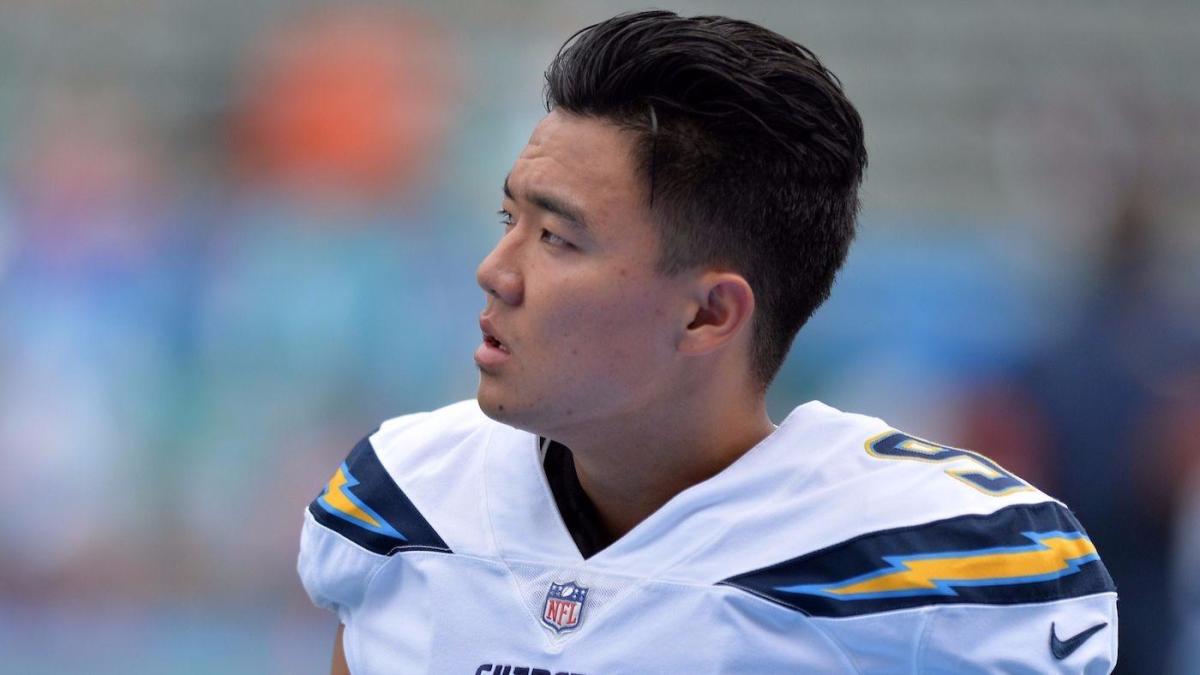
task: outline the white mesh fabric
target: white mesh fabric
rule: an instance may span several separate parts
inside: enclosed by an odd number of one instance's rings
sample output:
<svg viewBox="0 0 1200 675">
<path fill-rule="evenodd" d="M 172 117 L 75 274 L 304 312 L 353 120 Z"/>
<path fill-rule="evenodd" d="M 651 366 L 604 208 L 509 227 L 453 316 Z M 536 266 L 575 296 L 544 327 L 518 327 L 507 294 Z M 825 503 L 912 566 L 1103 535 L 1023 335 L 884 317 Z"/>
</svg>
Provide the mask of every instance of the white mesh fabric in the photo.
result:
<svg viewBox="0 0 1200 675">
<path fill-rule="evenodd" d="M 509 567 L 520 590 L 522 598 L 532 620 L 542 627 L 555 643 L 565 642 L 575 635 L 586 631 L 590 622 L 605 611 L 606 606 L 619 596 L 629 591 L 638 580 L 631 578 L 597 574 L 587 569 L 557 568 L 537 564 L 521 563 L 510 563 Z M 548 592 L 552 583 L 566 584 L 571 582 L 588 590 L 578 627 L 562 633 L 558 633 L 543 623 L 542 618 Z"/>
</svg>

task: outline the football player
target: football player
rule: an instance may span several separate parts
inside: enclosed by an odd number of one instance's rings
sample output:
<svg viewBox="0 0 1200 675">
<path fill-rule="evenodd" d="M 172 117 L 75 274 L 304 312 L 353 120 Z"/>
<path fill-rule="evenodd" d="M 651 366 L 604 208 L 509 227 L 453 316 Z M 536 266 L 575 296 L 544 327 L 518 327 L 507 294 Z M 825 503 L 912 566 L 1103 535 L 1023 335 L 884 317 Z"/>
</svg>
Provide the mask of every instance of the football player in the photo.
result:
<svg viewBox="0 0 1200 675">
<path fill-rule="evenodd" d="M 801 405 L 776 426 L 767 415 L 763 396 L 798 330 L 827 296 L 852 239 L 865 158 L 861 120 L 834 77 L 809 50 L 760 26 L 736 20 L 653 11 L 621 15 L 584 29 L 567 41 L 547 71 L 547 112 L 503 181 L 501 237 L 476 274 L 486 298 L 475 360 L 481 375 L 476 399 L 390 420 L 356 446 L 306 512 L 298 571 L 312 599 L 340 616 L 334 671 L 498 675 L 840 672 L 1108 672 L 1116 661 L 1116 590 L 1086 532 L 1063 505 L 979 454 L 914 437 L 869 416 L 845 413 L 815 401 Z"/>
</svg>

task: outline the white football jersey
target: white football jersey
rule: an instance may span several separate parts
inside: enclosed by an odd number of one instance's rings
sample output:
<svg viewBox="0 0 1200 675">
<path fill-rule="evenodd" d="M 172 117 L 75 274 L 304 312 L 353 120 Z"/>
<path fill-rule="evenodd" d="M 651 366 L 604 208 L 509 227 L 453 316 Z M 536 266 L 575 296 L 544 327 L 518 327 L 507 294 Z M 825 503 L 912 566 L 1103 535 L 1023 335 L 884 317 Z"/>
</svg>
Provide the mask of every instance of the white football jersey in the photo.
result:
<svg viewBox="0 0 1200 675">
<path fill-rule="evenodd" d="M 336 612 L 345 627 L 344 650 L 353 673 L 436 673 L 440 675 L 606 675 L 644 673 L 1108 673 L 1117 657 L 1116 591 L 1089 538 L 1067 508 L 980 455 L 903 435 L 879 419 L 841 412 L 816 401 L 800 406 L 768 437 L 720 473 L 680 493 L 616 542 L 584 560 L 559 514 L 543 468 L 538 437 L 484 417 L 474 400 L 392 420 L 355 447 L 305 514 L 299 562 L 300 577 L 314 602 Z"/>
</svg>

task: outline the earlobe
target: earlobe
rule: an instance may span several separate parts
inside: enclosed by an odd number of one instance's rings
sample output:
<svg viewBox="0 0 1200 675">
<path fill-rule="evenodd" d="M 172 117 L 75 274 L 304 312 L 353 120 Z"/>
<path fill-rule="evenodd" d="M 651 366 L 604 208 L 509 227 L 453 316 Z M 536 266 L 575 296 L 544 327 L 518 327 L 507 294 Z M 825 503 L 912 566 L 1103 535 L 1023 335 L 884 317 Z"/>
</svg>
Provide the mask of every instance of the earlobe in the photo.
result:
<svg viewBox="0 0 1200 675">
<path fill-rule="evenodd" d="M 681 340 L 680 349 L 686 353 L 697 355 L 711 352 L 732 342 L 749 323 L 755 305 L 753 292 L 748 282 L 740 275 L 727 272 L 706 274 L 701 280 L 697 290 L 695 310 Z"/>
</svg>

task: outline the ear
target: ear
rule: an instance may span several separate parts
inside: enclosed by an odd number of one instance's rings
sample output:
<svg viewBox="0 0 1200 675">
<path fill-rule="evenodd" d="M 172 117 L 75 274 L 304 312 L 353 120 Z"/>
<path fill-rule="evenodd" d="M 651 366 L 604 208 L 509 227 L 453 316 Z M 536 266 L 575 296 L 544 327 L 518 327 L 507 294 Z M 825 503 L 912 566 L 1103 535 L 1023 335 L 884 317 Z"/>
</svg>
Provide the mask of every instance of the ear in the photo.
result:
<svg viewBox="0 0 1200 675">
<path fill-rule="evenodd" d="M 683 332 L 678 347 L 681 352 L 691 355 L 700 355 L 710 353 L 734 341 L 744 328 L 748 328 L 755 306 L 754 294 L 749 284 L 743 276 L 730 272 L 705 272 L 696 281 L 691 320 Z"/>
</svg>

